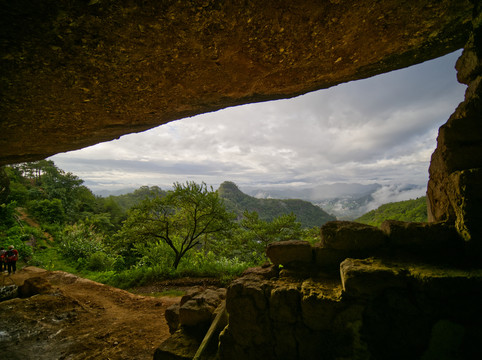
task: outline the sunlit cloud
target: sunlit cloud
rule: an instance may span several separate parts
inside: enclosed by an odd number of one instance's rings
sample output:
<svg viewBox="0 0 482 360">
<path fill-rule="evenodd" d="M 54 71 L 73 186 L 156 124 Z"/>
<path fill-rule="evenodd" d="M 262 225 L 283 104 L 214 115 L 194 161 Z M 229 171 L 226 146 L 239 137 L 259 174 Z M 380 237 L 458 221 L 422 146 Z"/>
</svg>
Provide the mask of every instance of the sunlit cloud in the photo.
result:
<svg viewBox="0 0 482 360">
<path fill-rule="evenodd" d="M 72 172 L 85 180 L 87 185 L 94 190 L 155 185 L 166 187 L 177 181 L 193 180 L 215 186 L 226 180 L 233 181 L 241 186 L 314 186 L 327 183 L 344 182 L 367 184 L 376 183 L 390 185 L 411 183 L 423 188 L 428 180 L 428 168 L 431 154 L 435 148 L 437 131 L 463 99 L 465 87 L 457 83 L 454 66 L 459 52 L 409 68 L 311 93 L 297 98 L 238 106 L 169 123 L 142 133 L 126 135 L 117 140 L 50 157 L 60 168 Z"/>
</svg>

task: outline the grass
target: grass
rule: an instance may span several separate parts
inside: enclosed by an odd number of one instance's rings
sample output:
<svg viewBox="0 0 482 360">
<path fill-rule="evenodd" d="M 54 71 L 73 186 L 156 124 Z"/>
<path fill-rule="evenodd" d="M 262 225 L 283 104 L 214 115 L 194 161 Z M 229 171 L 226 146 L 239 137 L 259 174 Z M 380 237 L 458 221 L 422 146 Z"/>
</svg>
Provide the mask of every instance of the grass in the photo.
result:
<svg viewBox="0 0 482 360">
<path fill-rule="evenodd" d="M 122 270 L 114 270 L 98 271 L 88 270 L 82 267 L 82 262 L 73 262 L 65 259 L 55 246 L 36 250 L 33 256 L 26 264 L 39 267 L 51 271 L 56 270 L 68 272 L 88 279 L 122 289 L 130 289 L 141 286 L 154 283 L 160 280 L 168 280 L 189 277 L 196 278 L 209 277 L 218 279 L 223 286 L 227 286 L 231 281 L 242 273 L 249 265 L 234 259 L 218 258 L 211 254 L 207 256 L 187 257 L 176 270 L 165 264 L 161 264 L 157 266 L 140 266 Z M 171 294 L 165 294 L 161 293 L 157 296 L 179 296 L 183 294 L 178 291 Z"/>
</svg>

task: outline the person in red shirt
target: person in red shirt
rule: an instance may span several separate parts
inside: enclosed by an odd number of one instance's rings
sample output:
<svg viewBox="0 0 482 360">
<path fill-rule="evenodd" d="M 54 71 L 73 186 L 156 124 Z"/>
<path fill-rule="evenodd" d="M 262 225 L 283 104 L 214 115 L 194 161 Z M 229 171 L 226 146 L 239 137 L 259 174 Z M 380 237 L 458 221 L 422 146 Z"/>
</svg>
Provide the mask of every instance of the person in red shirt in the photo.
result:
<svg viewBox="0 0 482 360">
<path fill-rule="evenodd" d="M 16 271 L 16 263 L 18 259 L 18 251 L 15 249 L 13 245 L 10 245 L 6 253 L 6 257 L 8 272 L 9 276 L 13 270 L 14 275 Z"/>
<path fill-rule="evenodd" d="M 0 272 L 7 271 L 6 254 L 7 251 L 2 247 L 0 247 Z"/>
</svg>

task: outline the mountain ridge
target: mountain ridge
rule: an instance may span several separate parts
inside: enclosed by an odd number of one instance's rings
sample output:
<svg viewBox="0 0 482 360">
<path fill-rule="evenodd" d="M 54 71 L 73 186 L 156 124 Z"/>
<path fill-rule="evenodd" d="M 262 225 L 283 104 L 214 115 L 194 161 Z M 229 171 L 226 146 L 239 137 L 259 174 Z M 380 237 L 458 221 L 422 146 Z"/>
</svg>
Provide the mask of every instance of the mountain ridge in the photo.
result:
<svg viewBox="0 0 482 360">
<path fill-rule="evenodd" d="M 297 216 L 297 221 L 301 223 L 303 227 L 319 227 L 329 221 L 336 220 L 336 218 L 311 202 L 300 199 L 259 199 L 243 193 L 235 183 L 229 181 L 225 181 L 219 186 L 218 191 L 219 196 L 223 199 L 228 210 L 235 212 L 239 219 L 245 210 L 258 212 L 261 219 L 269 221 L 279 216 L 292 213 Z"/>
</svg>

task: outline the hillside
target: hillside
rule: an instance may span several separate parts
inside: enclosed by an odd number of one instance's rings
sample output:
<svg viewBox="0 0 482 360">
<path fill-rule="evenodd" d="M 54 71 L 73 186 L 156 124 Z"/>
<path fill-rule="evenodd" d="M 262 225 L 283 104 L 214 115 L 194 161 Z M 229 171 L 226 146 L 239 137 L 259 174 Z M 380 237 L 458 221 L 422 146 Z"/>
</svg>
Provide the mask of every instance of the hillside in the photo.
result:
<svg viewBox="0 0 482 360">
<path fill-rule="evenodd" d="M 156 196 L 163 196 L 167 193 L 156 186 L 143 186 L 131 192 L 126 194 L 116 195 L 109 195 L 106 199 L 111 199 L 117 203 L 124 212 L 128 210 L 139 203 L 146 198 L 152 198 Z"/>
<path fill-rule="evenodd" d="M 415 199 L 384 204 L 378 208 L 367 213 L 355 220 L 357 222 L 363 223 L 375 226 L 379 226 L 384 220 L 396 220 L 414 222 L 427 222 L 427 213 L 426 196 Z"/>
<path fill-rule="evenodd" d="M 302 226 L 308 228 L 320 226 L 329 221 L 336 220 L 335 217 L 327 213 L 319 207 L 307 201 L 296 199 L 286 199 L 282 200 L 276 199 L 260 199 L 247 195 L 240 191 L 236 184 L 229 182 L 223 182 L 218 189 L 219 196 L 224 199 L 227 209 L 234 212 L 240 217 L 245 210 L 258 212 L 260 219 L 265 220 L 271 220 L 281 215 L 293 213 Z"/>
</svg>

